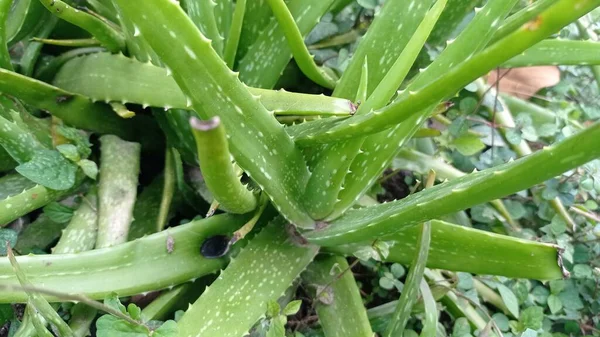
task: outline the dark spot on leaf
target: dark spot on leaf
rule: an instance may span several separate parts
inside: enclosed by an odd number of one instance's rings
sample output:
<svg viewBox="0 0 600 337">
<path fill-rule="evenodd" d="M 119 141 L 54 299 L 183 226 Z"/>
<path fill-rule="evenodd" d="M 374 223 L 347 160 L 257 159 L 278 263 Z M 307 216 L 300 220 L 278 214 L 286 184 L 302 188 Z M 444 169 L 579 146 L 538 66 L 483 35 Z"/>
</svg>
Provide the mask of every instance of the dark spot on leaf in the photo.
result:
<svg viewBox="0 0 600 337">
<path fill-rule="evenodd" d="M 60 104 L 63 103 L 65 103 L 73 99 L 75 97 L 72 95 L 60 95 L 56 97 L 56 102 Z"/>
<path fill-rule="evenodd" d="M 173 252 L 174 250 L 175 241 L 173 237 L 170 235 L 169 234 L 166 241 L 166 245 L 167 251 L 169 254 Z"/>
<path fill-rule="evenodd" d="M 202 255 L 207 258 L 217 258 L 221 257 L 225 255 L 229 249 L 229 237 L 222 235 L 217 235 L 207 239 L 203 242 L 200 250 Z"/>
</svg>

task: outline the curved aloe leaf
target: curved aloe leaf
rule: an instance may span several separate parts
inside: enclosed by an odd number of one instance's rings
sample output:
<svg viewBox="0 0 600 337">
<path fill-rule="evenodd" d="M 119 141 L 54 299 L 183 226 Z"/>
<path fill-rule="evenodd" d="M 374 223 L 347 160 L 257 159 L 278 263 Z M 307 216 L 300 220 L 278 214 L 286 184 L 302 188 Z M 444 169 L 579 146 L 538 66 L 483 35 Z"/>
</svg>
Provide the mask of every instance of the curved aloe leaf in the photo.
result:
<svg viewBox="0 0 600 337">
<path fill-rule="evenodd" d="M 268 27 L 272 19 L 272 13 L 269 7 L 263 3 L 258 1 L 248 1 L 241 30 L 240 38 L 237 55 L 236 57 L 238 61 L 243 58 L 251 47 L 262 34 L 265 28 Z"/>
<path fill-rule="evenodd" d="M 0 0 L 0 67 L 9 70 L 13 70 L 10 55 L 8 51 L 7 34 L 6 24 L 12 2 L 12 0 Z"/>
<path fill-rule="evenodd" d="M 320 151 L 320 159 L 312 169 L 312 174 L 308 182 L 304 196 L 306 208 L 315 219 L 322 219 L 329 215 L 332 211 L 337 200 L 344 178 L 348 173 L 348 168 L 358 153 L 364 140 L 363 136 L 346 142 L 341 142 L 331 145 Z M 423 21 L 416 27 L 415 32 L 405 46 L 401 53 L 380 83 L 370 94 L 367 100 L 361 103 L 356 114 L 364 114 L 378 108 L 385 106 L 394 95 L 409 71 L 411 66 L 414 62 L 427 39 L 446 3 L 446 0 L 439 0 L 428 12 L 424 13 Z M 416 16 L 406 9 L 400 7 L 398 12 L 414 18 Z M 371 40 L 362 40 L 367 46 L 372 46 Z M 363 63 L 367 64 L 367 58 Z M 361 78 L 365 77 L 362 72 Z M 361 85 L 357 88 L 361 90 Z M 368 88 L 368 79 L 366 83 Z"/>
<path fill-rule="evenodd" d="M 8 18 L 6 21 L 6 38 L 9 46 L 10 46 L 37 31 L 41 25 L 45 23 L 47 17 L 51 15 L 42 5 L 38 0 L 16 0 L 8 14 Z"/>
<path fill-rule="evenodd" d="M 17 260 L 30 281 L 34 286 L 62 292 L 83 294 L 94 299 L 102 299 L 114 292 L 121 296 L 127 296 L 167 288 L 219 270 L 225 265 L 225 259 L 208 259 L 201 256 L 199 248 L 206 239 L 216 235 L 228 234 L 245 223 L 248 217 L 242 216 L 218 215 L 207 219 L 196 221 L 130 242 L 112 247 L 74 254 L 19 256 Z M 9 261 L 5 258 L 0 260 L 0 283 L 7 285 L 18 285 L 18 281 L 13 273 Z M 26 294 L 21 292 L 1 290 L 0 295 L 0 303 L 23 302 L 27 300 Z M 175 244 L 172 252 L 168 252 L 166 244 L 169 235 Z M 60 299 L 44 296 L 51 301 L 60 301 Z M 169 272 L 157 272 L 157 270 L 168 270 Z"/>
<path fill-rule="evenodd" d="M 309 287 L 315 288 L 313 292 L 317 295 L 314 299 L 316 310 L 319 318 L 319 322 L 327 337 L 372 337 L 373 333 L 367 315 L 356 281 L 346 259 L 338 256 L 327 256 L 315 260 L 303 274 L 303 280 Z"/>
<path fill-rule="evenodd" d="M 357 155 L 349 169 L 355 173 L 346 177 L 345 188 L 339 195 L 339 201 L 327 219 L 333 219 L 339 216 L 356 202 L 372 185 L 380 174 L 384 171 L 399 149 L 413 136 L 430 113 L 437 108 L 433 105 L 415 114 L 404 123 L 393 128 L 368 137 L 364 142 L 362 148 L 363 152 Z M 493 28 L 499 25 L 501 19 L 505 17 L 514 5 L 515 1 L 495 0 L 497 1 L 489 1 L 457 38 L 453 43 L 449 44 L 446 48 L 430 66 L 418 75 L 409 85 L 406 90 L 410 91 L 433 81 L 457 63 L 484 48 L 488 40 L 494 32 Z"/>
<path fill-rule="evenodd" d="M 333 96 L 350 99 L 354 99 L 358 89 L 364 60 L 368 58 L 368 94 L 370 95 L 385 76 L 402 52 L 427 11 L 435 1 L 426 0 L 424 1 L 386 1 L 373 22 L 370 26 L 354 54 L 350 63 L 344 72 L 334 91 Z M 382 54 L 380 46 L 386 45 L 385 53 Z"/>
<path fill-rule="evenodd" d="M 105 135 L 100 138 L 101 150 L 98 198 L 98 231 L 96 243 L 96 248 L 103 248 L 120 244 L 127 241 L 129 229 L 132 219 L 134 205 L 137 193 L 138 178 L 140 166 L 140 154 L 141 148 L 138 143 L 124 141 L 113 135 Z"/>
<path fill-rule="evenodd" d="M 190 103 L 173 78 L 169 76 L 167 70 L 150 64 L 145 64 L 118 54 L 97 53 L 67 61 L 54 78 L 53 84 L 62 89 L 80 94 L 94 99 L 108 102 L 113 101 L 165 108 L 191 109 Z M 334 115 L 348 116 L 354 113 L 356 108 L 352 102 L 348 100 L 320 95 L 314 95 L 294 93 L 281 90 L 277 91 L 253 88 L 248 88 L 251 93 L 260 97 L 260 101 L 265 107 L 276 115 L 291 115 L 302 116 L 319 115 L 323 116 Z"/>
<path fill-rule="evenodd" d="M 55 201 L 69 194 L 70 190 L 62 191 L 52 190 L 40 185 L 36 185 L 10 196 L 0 201 L 0 227 L 7 225 L 12 221 L 28 213 L 44 206 L 53 201 Z M 79 185 L 77 182 L 75 186 Z"/>
<path fill-rule="evenodd" d="M 383 335 L 389 337 L 402 335 L 408 321 L 413 306 L 416 302 L 419 291 L 419 286 L 423 278 L 428 256 L 431 239 L 431 229 L 432 225 L 429 221 L 420 226 L 418 233 L 417 244 L 417 254 L 414 255 L 408 275 L 394 313 Z"/>
<path fill-rule="evenodd" d="M 73 24 L 82 28 L 87 31 L 92 35 L 104 46 L 108 49 L 114 52 L 125 50 L 125 39 L 121 32 L 117 31 L 116 27 L 113 26 L 107 22 L 102 20 L 95 16 L 70 6 L 61 0 L 39 0 L 49 11 L 58 17 Z"/>
<path fill-rule="evenodd" d="M 600 42 L 551 39 L 542 41 L 528 49 L 519 55 L 509 60 L 502 65 L 504 67 L 519 67 L 545 65 L 596 65 L 600 64 Z"/>
<path fill-rule="evenodd" d="M 257 39 L 249 48 L 243 57 L 239 61 L 238 68 L 240 79 L 249 86 L 263 88 L 270 88 L 274 87 L 286 66 L 292 57 L 292 53 L 289 47 L 282 29 L 275 18 L 272 18 L 270 22 L 263 27 L 252 25 L 253 30 L 255 26 L 257 30 L 264 29 L 258 35 Z M 334 0 L 293 0 L 286 4 L 294 18 L 297 26 L 303 36 L 309 33 L 319 20 L 326 12 Z M 261 17 L 265 14 L 269 15 L 268 10 L 266 13 L 261 10 Z M 253 6 L 249 5 L 249 11 L 252 11 Z M 257 3 L 260 8 L 261 3 Z"/>
<path fill-rule="evenodd" d="M 304 42 L 303 36 L 296 24 L 292 15 L 283 0 L 267 0 L 280 27 L 286 37 L 287 43 L 298 66 L 307 77 L 316 83 L 324 87 L 334 89 L 337 79 L 335 73 L 329 69 L 317 66 L 314 61 L 314 57 L 310 53 Z"/>
<path fill-rule="evenodd" d="M 234 69 L 235 60 L 236 56 L 242 28 L 243 24 L 246 7 L 246 0 L 238 0 L 235 5 L 235 10 L 233 14 L 232 22 L 226 42 L 224 50 L 224 60 L 230 69 Z"/>
<path fill-rule="evenodd" d="M 33 159 L 36 152 L 43 150 L 47 148 L 39 142 L 34 135 L 22 122 L 12 121 L 12 122 L 0 116 L 0 144 L 14 160 L 21 164 L 25 163 Z M 14 118 L 19 118 L 17 114 Z"/>
<path fill-rule="evenodd" d="M 108 106 L 98 103 L 94 103 L 89 99 L 80 95 L 71 93 L 52 86 L 42 82 L 16 73 L 0 69 L 0 91 L 5 94 L 13 96 L 19 99 L 23 102 L 40 109 L 48 111 L 66 123 L 83 129 L 95 131 L 101 133 L 111 133 L 124 137 L 131 136 L 133 127 L 132 121 L 125 121 L 116 115 Z"/>
<path fill-rule="evenodd" d="M 372 134 L 402 122 L 406 124 L 420 124 L 408 119 L 413 116 L 415 111 L 419 111 L 428 107 L 451 95 L 474 80 L 511 58 L 517 55 L 561 28 L 600 5 L 600 0 L 561 0 L 541 14 L 537 19 L 489 47 L 482 52 L 471 56 L 436 79 L 424 85 L 404 91 L 395 102 L 382 109 L 364 115 L 354 116 L 343 121 L 324 132 L 307 133 L 295 140 L 306 145 L 316 142 L 329 142 L 347 139 L 361 135 Z M 464 59 L 457 59 L 456 64 Z"/>
<path fill-rule="evenodd" d="M 286 224 L 283 218 L 279 217 L 257 235 L 240 253 L 200 297 L 186 312 L 178 322 L 179 331 L 182 336 L 197 335 L 232 337 L 244 335 L 267 310 L 267 302 L 278 299 L 313 259 L 319 249 L 314 245 L 299 246 L 291 242 L 284 228 Z"/>
<path fill-rule="evenodd" d="M 242 214 L 254 210 L 257 206 L 257 199 L 256 195 L 240 182 L 239 176 L 235 173 L 230 154 L 227 142 L 225 130 L 218 117 L 214 117 L 207 121 L 203 122 L 193 116 L 190 122 L 196 141 L 201 171 L 207 186 L 217 202 L 230 212 Z"/>
<path fill-rule="evenodd" d="M 600 135 L 600 123 L 597 123 L 579 133 L 543 149 L 527 157 L 479 172 L 469 174 L 462 177 L 424 190 L 401 200 L 356 210 L 351 210 L 329 224 L 326 228 L 305 233 L 305 237 L 310 241 L 319 245 L 328 246 L 372 239 L 401 230 L 424 221 L 471 207 L 480 203 L 499 198 L 528 188 L 596 158 L 600 156 L 600 150 L 596 140 Z"/>
<path fill-rule="evenodd" d="M 217 5 L 214 0 L 183 0 L 182 5 L 189 17 L 200 30 L 205 37 L 211 40 L 211 44 L 216 52 L 221 56 L 223 53 L 223 43 L 224 37 L 220 33 L 215 16 L 215 10 Z"/>
<path fill-rule="evenodd" d="M 419 287 L 420 291 L 424 304 L 425 313 L 424 314 L 423 327 L 420 336 L 425 337 L 435 337 L 437 332 L 438 316 L 438 310 L 435 299 L 429 286 L 426 280 L 422 279 Z"/>
<path fill-rule="evenodd" d="M 237 163 L 269 196 L 279 211 L 297 226 L 309 228 L 314 226 L 314 222 L 302 209 L 298 199 L 308 177 L 308 171 L 301 153 L 278 122 L 260 103 L 257 97 L 253 96 L 217 55 L 208 41 L 187 17 L 178 4 L 168 0 L 152 0 L 137 4 L 124 0 L 117 0 L 120 10 L 139 28 L 140 32 L 167 66 L 172 69 L 175 80 L 189 98 L 195 111 L 205 118 L 218 115 L 231 136 L 230 140 L 230 149 Z M 144 19 L 152 16 L 152 21 Z"/>
<path fill-rule="evenodd" d="M 558 263 L 560 250 L 557 246 L 502 235 L 452 224 L 437 220 L 432 220 L 432 234 L 427 267 L 447 270 L 462 271 L 476 274 L 495 275 L 518 278 L 527 278 L 545 280 L 559 279 L 563 277 L 563 271 Z M 399 232 L 381 237 L 380 240 L 392 242 L 386 261 L 409 264 L 417 251 L 416 243 L 420 230 L 419 226 L 412 226 Z M 362 243 L 345 245 L 327 248 L 331 251 L 344 254 L 352 254 L 363 247 L 371 247 L 371 241 Z"/>
</svg>

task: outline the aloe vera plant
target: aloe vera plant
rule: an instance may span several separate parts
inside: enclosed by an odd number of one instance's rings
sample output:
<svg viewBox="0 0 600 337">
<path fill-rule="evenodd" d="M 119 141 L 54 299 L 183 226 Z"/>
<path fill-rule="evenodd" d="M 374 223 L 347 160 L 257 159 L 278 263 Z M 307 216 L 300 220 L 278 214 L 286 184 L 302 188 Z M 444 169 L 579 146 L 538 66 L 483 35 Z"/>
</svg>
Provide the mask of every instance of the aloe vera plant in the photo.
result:
<svg viewBox="0 0 600 337">
<path fill-rule="evenodd" d="M 98 319 L 98 336 L 111 336 L 117 331 L 165 336 L 239 336 L 252 332 L 284 337 L 286 323 L 302 332 L 307 324 L 328 336 L 368 337 L 381 330 L 386 337 L 405 334 L 417 312 L 422 336 L 434 336 L 438 327 L 438 299 L 482 331 L 493 323 L 451 294 L 438 296 L 435 283 L 451 285 L 442 273 L 428 268 L 507 277 L 552 280 L 568 277 L 570 267 L 558 246 L 502 235 L 443 221 L 458 213 L 489 202 L 501 216 L 504 233 L 526 234 L 501 198 L 527 190 L 600 157 L 600 123 L 570 117 L 559 120 L 549 107 L 479 90 L 483 100 L 501 101 L 508 108 L 531 113 L 532 123 L 569 126 L 562 137 L 539 139 L 544 146 L 535 152 L 526 144 L 513 148 L 520 158 L 466 174 L 461 169 L 468 165 L 445 152 L 459 123 L 450 119 L 456 94 L 495 68 L 537 65 L 599 65 L 598 42 L 557 40 L 553 34 L 600 6 L 600 0 L 540 0 L 521 8 L 518 1 L 395 0 L 366 11 L 367 15 L 344 16 L 360 5 L 348 0 L 234 1 L 218 0 L 89 0 L 85 11 L 74 1 L 0 1 L 0 175 L 0 223 L 8 232 L 30 218 L 58 220 L 64 231 L 51 255 L 32 255 L 0 260 L 0 303 L 29 303 L 21 335 L 48 335 L 47 320 L 64 335 L 84 336 L 97 314 L 78 305 L 68 326 L 47 302 L 65 302 L 72 293 L 111 303 L 122 313 Z M 374 330 L 352 270 L 360 262 L 410 265 L 398 302 L 390 302 L 384 329 Z M 433 169 L 441 182 L 435 186 L 432 172 L 424 190 L 417 184 L 397 200 L 381 203 L 373 199 L 373 190 L 395 174 L 383 174 L 390 167 L 417 177 Z M 144 311 L 131 302 L 126 309 L 113 298 L 163 291 Z M 150 319 L 168 319 L 183 302 L 191 305 L 157 331 Z M 553 205 L 562 218 L 575 224 L 557 196 Z M 488 123 L 495 128 L 506 112 L 493 110 Z M 358 36 L 363 37 L 339 45 L 334 35 Z M 427 121 L 445 121 L 446 127 L 436 131 Z M 497 304 L 499 295 L 477 283 Z M 331 49 L 313 43 L 330 37 Z M 480 130 L 464 131 L 481 143 Z M 291 301 L 301 293 L 311 297 L 307 302 Z M 73 46 L 84 42 L 102 46 L 90 48 Z M 70 22 L 66 35 L 57 21 Z M 507 122 L 499 132 L 519 127 Z M 52 42 L 64 48 L 57 50 L 43 44 Z M 591 220 L 595 215 L 576 207 Z M 218 278 L 204 277 L 220 271 Z M 37 293 L 30 286 L 47 289 Z"/>
</svg>

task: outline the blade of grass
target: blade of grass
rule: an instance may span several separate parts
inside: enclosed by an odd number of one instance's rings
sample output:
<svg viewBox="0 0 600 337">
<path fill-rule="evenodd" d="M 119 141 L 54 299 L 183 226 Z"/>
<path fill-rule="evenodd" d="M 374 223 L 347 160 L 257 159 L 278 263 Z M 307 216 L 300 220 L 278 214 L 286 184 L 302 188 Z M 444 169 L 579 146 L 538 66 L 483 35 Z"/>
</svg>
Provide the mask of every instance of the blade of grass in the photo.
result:
<svg viewBox="0 0 600 337">
<path fill-rule="evenodd" d="M 416 301 L 419 291 L 419 285 L 423 280 L 423 276 L 428 257 L 429 248 L 431 239 L 431 226 L 430 222 L 425 222 L 420 226 L 419 235 L 417 241 L 417 254 L 414 255 L 409 272 L 396 308 L 391 320 L 383 335 L 384 337 L 401 336 L 409 319 L 412 308 Z"/>
</svg>

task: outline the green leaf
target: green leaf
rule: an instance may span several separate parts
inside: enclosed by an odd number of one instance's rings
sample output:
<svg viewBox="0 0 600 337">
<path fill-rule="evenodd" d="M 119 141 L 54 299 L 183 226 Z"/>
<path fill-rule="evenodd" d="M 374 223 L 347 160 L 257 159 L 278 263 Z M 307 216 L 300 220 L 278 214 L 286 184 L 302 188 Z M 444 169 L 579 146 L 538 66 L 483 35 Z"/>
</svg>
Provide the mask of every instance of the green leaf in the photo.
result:
<svg viewBox="0 0 600 337">
<path fill-rule="evenodd" d="M 508 309 L 513 316 L 518 318 L 519 316 L 519 304 L 517 299 L 515 295 L 511 289 L 502 284 L 498 284 L 498 290 L 500 293 L 502 299 Z"/>
<path fill-rule="evenodd" d="M 127 311 L 131 318 L 132 318 L 135 320 L 140 320 L 141 318 L 141 310 L 138 306 L 133 303 L 129 303 L 127 307 Z"/>
<path fill-rule="evenodd" d="M 299 311 L 302 304 L 302 301 L 300 300 L 296 300 L 289 302 L 283 310 L 283 312 L 282 313 L 287 316 L 290 316 L 295 314 Z"/>
<path fill-rule="evenodd" d="M 285 329 L 284 325 L 281 320 L 277 319 L 279 317 L 275 316 L 271 321 L 266 337 L 285 337 Z"/>
<path fill-rule="evenodd" d="M 509 142 L 514 145 L 516 145 L 520 144 L 522 140 L 521 133 L 519 129 L 511 128 L 512 129 L 507 129 L 505 136 L 508 141 Z"/>
<path fill-rule="evenodd" d="M 7 255 L 7 251 L 6 244 L 8 243 L 11 247 L 15 247 L 16 243 L 17 245 L 18 234 L 15 230 L 7 228 L 0 228 L 0 256 L 5 256 Z"/>
<path fill-rule="evenodd" d="M 280 313 L 280 306 L 278 302 L 274 300 L 271 300 L 267 302 L 267 317 L 273 318 L 278 316 Z"/>
<path fill-rule="evenodd" d="M 453 337 L 460 337 L 471 334 L 471 327 L 467 319 L 463 317 L 459 317 L 455 322 L 453 327 L 452 334 Z"/>
<path fill-rule="evenodd" d="M 61 144 L 56 147 L 57 150 L 66 158 L 73 162 L 77 162 L 81 159 L 78 150 L 76 146 L 71 144 Z"/>
<path fill-rule="evenodd" d="M 366 9 L 374 9 L 377 7 L 378 3 L 378 1 L 376 0 L 359 0 L 357 1 L 360 6 Z"/>
<path fill-rule="evenodd" d="M 550 289 L 552 294 L 557 295 L 562 292 L 566 285 L 564 280 L 553 280 L 549 282 Z"/>
<path fill-rule="evenodd" d="M 134 325 L 122 319 L 109 315 L 103 315 L 97 320 L 96 325 L 97 332 L 96 330 L 97 337 L 149 337 L 149 330 L 145 326 L 141 325 Z"/>
<path fill-rule="evenodd" d="M 469 129 L 469 123 L 464 116 L 460 116 L 459 117 L 452 121 L 452 123 L 448 126 L 448 130 L 452 136 L 457 137 L 458 137 L 466 133 Z"/>
<path fill-rule="evenodd" d="M 542 328 L 542 324 L 544 316 L 542 307 L 534 306 L 527 308 L 523 310 L 519 319 L 518 327 L 519 331 L 524 331 L 527 329 L 538 330 Z"/>
<path fill-rule="evenodd" d="M 537 337 L 538 334 L 537 331 L 530 329 L 526 329 L 521 335 L 521 337 Z"/>
<path fill-rule="evenodd" d="M 379 278 L 379 286 L 380 286 L 384 289 L 389 290 L 394 289 L 395 286 L 394 279 L 391 278 L 386 276 L 382 276 L 384 277 Z"/>
<path fill-rule="evenodd" d="M 75 178 L 77 167 L 62 156 L 59 152 L 51 150 L 39 150 L 34 156 L 31 161 L 21 164 L 16 169 L 20 174 L 37 183 L 53 190 L 66 190 L 72 187 L 75 183 Z"/>
<path fill-rule="evenodd" d="M 559 215 L 558 214 L 553 217 L 551 222 L 550 224 L 550 228 L 552 232 L 554 235 L 558 235 L 564 233 L 567 229 L 567 225 L 563 218 Z M 548 188 L 545 189 L 548 190 Z"/>
<path fill-rule="evenodd" d="M 471 135 L 465 135 L 455 139 L 452 144 L 460 153 L 466 156 L 470 156 L 477 153 L 485 148 L 484 144 L 479 137 Z"/>
<path fill-rule="evenodd" d="M 507 316 L 502 313 L 496 313 L 492 315 L 492 319 L 493 319 L 500 330 L 504 332 L 509 330 L 509 320 Z"/>
<path fill-rule="evenodd" d="M 98 168 L 97 164 L 93 161 L 87 159 L 83 159 L 76 163 L 82 170 L 86 176 L 94 180 L 96 180 L 98 175 Z"/>
<path fill-rule="evenodd" d="M 117 293 L 112 292 L 109 297 L 108 295 L 104 300 L 104 304 L 125 314 L 127 313 L 126 307 L 122 304 L 121 303 Z"/>
<path fill-rule="evenodd" d="M 549 308 L 552 314 L 555 314 L 559 312 L 562 308 L 563 307 L 562 302 L 559 297 L 553 294 L 548 297 L 547 302 Z"/>
<path fill-rule="evenodd" d="M 537 129 L 538 136 L 542 137 L 553 137 L 558 131 L 558 127 L 553 123 L 546 123 L 542 125 Z"/>
<path fill-rule="evenodd" d="M 592 269 L 589 265 L 585 264 L 576 264 L 573 268 L 573 273 L 576 278 L 592 278 Z"/>
<path fill-rule="evenodd" d="M 74 211 L 73 209 L 66 206 L 62 205 L 57 202 L 52 202 L 43 208 L 44 212 L 49 219 L 57 223 L 64 223 L 69 222 L 73 215 Z"/>
<path fill-rule="evenodd" d="M 393 263 L 390 268 L 390 270 L 393 275 L 397 280 L 405 275 L 405 269 L 401 264 L 397 263 Z"/>
<path fill-rule="evenodd" d="M 156 329 L 152 335 L 152 337 L 177 337 L 179 336 L 178 332 L 178 328 L 176 322 L 173 320 L 169 320 L 165 322 L 157 329 Z"/>
</svg>

